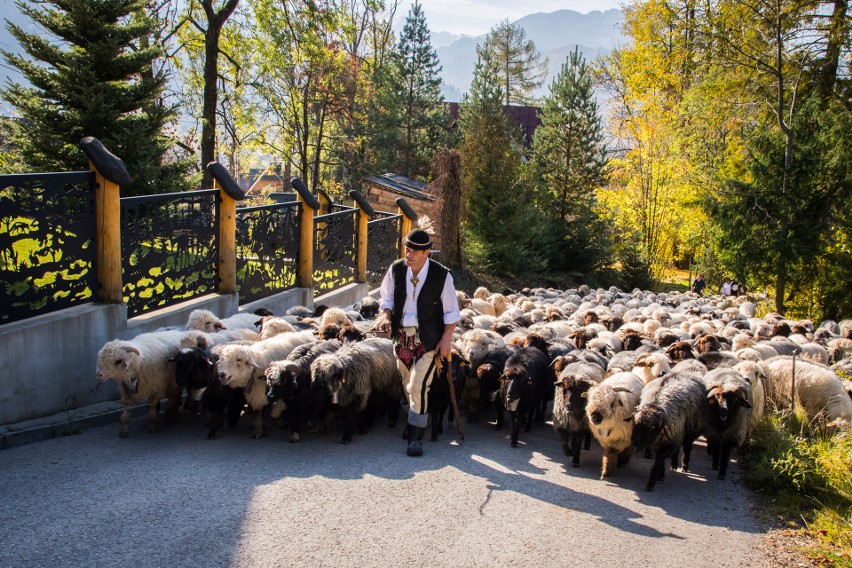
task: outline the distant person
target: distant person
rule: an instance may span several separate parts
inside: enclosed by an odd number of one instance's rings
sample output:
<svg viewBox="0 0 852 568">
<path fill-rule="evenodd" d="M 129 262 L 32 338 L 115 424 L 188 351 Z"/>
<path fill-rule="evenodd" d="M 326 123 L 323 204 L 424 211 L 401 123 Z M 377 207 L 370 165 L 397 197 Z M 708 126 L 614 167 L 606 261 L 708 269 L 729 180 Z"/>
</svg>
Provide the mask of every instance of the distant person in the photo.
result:
<svg viewBox="0 0 852 568">
<path fill-rule="evenodd" d="M 734 296 L 739 296 L 739 285 L 737 281 L 733 281 L 731 284 L 731 295 Z"/>
<path fill-rule="evenodd" d="M 731 279 L 727 278 L 724 283 L 721 289 L 721 293 L 725 296 L 730 296 L 731 294 Z"/>
<path fill-rule="evenodd" d="M 701 296 L 706 286 L 706 282 L 705 282 L 703 274 L 698 274 L 696 278 L 692 284 L 691 291 Z"/>
</svg>

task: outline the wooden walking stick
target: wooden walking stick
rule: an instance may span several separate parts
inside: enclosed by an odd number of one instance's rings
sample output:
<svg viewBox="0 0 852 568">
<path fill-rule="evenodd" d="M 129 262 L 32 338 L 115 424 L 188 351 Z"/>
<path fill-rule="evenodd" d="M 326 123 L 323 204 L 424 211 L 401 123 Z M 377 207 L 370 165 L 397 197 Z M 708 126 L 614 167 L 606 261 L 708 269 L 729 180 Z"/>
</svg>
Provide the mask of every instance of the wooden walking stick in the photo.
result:
<svg viewBox="0 0 852 568">
<path fill-rule="evenodd" d="M 447 361 L 448 369 L 447 376 L 449 384 L 450 396 L 456 423 L 457 431 L 461 440 L 464 441 L 464 435 L 461 424 L 461 419 L 458 407 L 452 373 L 452 353 L 450 352 L 447 356 Z"/>
</svg>

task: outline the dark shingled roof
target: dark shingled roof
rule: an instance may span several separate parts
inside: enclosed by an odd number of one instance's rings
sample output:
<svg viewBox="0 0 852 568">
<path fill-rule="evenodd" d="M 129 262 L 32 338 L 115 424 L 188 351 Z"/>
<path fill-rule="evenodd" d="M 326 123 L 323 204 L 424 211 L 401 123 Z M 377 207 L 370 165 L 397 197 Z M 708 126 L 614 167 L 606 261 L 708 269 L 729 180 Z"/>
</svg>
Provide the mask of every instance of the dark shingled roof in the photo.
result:
<svg viewBox="0 0 852 568">
<path fill-rule="evenodd" d="M 363 178 L 366 182 L 380 186 L 407 197 L 423 200 L 434 201 L 437 197 L 425 191 L 426 184 L 422 182 L 400 175 L 391 173 L 386 173 L 378 176 Z"/>
</svg>

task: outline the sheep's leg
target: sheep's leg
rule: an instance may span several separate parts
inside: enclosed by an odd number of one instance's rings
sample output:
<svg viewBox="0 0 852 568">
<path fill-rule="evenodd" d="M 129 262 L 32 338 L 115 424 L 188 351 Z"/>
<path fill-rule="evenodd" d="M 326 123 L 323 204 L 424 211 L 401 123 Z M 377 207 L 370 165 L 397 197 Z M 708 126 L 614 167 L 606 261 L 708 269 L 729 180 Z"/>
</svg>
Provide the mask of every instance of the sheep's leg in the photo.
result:
<svg viewBox="0 0 852 568">
<path fill-rule="evenodd" d="M 732 449 L 732 445 L 728 442 L 724 442 L 720 444 L 721 446 L 721 458 L 719 466 L 719 472 L 717 478 L 720 480 L 724 480 L 726 475 L 728 465 Z"/>
<path fill-rule="evenodd" d="M 214 440 L 218 430 L 222 423 L 223 419 L 222 412 L 208 407 L 207 413 L 207 417 L 206 427 L 208 428 L 207 439 Z"/>
<path fill-rule="evenodd" d="M 614 468 L 613 467 L 614 458 L 616 458 L 617 453 L 609 449 L 606 449 L 603 454 L 602 461 L 601 475 L 600 480 L 606 480 L 612 473 Z"/>
<path fill-rule="evenodd" d="M 681 470 L 684 472 L 689 471 L 689 467 L 692 447 L 694 442 L 695 438 L 685 439 L 683 445 L 683 454 L 682 465 Z"/>
<path fill-rule="evenodd" d="M 127 437 L 129 433 L 129 424 L 131 415 L 130 410 L 131 400 L 122 397 L 123 409 L 122 413 L 120 417 L 120 427 L 119 436 L 123 438 Z"/>
<path fill-rule="evenodd" d="M 579 467 L 580 461 L 580 455 L 584 437 L 586 432 L 582 431 L 573 431 L 572 434 L 572 467 L 576 468 Z"/>
<path fill-rule="evenodd" d="M 520 418 L 517 411 L 510 411 L 511 427 L 511 447 L 517 447 L 518 443 L 518 439 L 520 426 Z"/>
<path fill-rule="evenodd" d="M 584 440 L 583 449 L 588 450 L 590 449 L 592 436 L 591 431 L 586 431 L 585 437 Z"/>
<path fill-rule="evenodd" d="M 343 435 L 341 441 L 344 445 L 348 444 L 352 441 L 357 424 L 359 415 L 357 402 L 353 400 L 353 403 L 343 411 Z"/>
<path fill-rule="evenodd" d="M 665 469 L 665 455 L 657 451 L 654 464 L 652 467 L 650 476 L 646 486 L 646 491 L 652 491 L 658 481 L 662 481 L 664 479 Z"/>
<path fill-rule="evenodd" d="M 524 418 L 525 423 L 524 430 L 526 432 L 530 432 L 534 417 L 534 407 L 527 412 Z"/>
<path fill-rule="evenodd" d="M 180 409 L 180 401 L 182 389 L 175 385 L 167 391 L 168 403 L 165 411 L 164 422 L 167 424 L 172 424 L 175 420 Z"/>
<path fill-rule="evenodd" d="M 567 429 L 561 428 L 557 428 L 557 432 L 560 436 L 562 449 L 565 456 L 571 456 L 572 452 L 570 442 L 571 433 Z"/>
<path fill-rule="evenodd" d="M 634 452 L 633 448 L 630 445 L 618 454 L 617 466 L 620 467 L 627 465 L 630 461 Z"/>
<path fill-rule="evenodd" d="M 148 432 L 153 433 L 157 431 L 158 412 L 159 402 L 159 396 L 151 396 L 148 400 Z"/>
<path fill-rule="evenodd" d="M 253 427 L 252 438 L 255 439 L 259 439 L 263 437 L 264 407 L 254 410 L 255 414 Z"/>
</svg>

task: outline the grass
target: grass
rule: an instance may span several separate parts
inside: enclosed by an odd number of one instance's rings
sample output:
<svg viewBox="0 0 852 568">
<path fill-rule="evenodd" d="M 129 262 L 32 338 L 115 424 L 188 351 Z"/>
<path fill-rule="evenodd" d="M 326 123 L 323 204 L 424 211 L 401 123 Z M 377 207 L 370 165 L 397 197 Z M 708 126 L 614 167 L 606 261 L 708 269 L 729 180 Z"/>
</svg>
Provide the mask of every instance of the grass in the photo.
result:
<svg viewBox="0 0 852 568">
<path fill-rule="evenodd" d="M 800 408 L 796 413 L 786 412 L 770 413 L 758 424 L 740 455 L 746 481 L 775 515 L 787 520 L 790 526 L 799 526 L 798 531 L 809 536 L 812 543 L 803 551 L 820 565 L 835 566 L 852 566 L 852 434 L 842 431 L 831 433 L 822 425 L 810 425 Z"/>
</svg>

